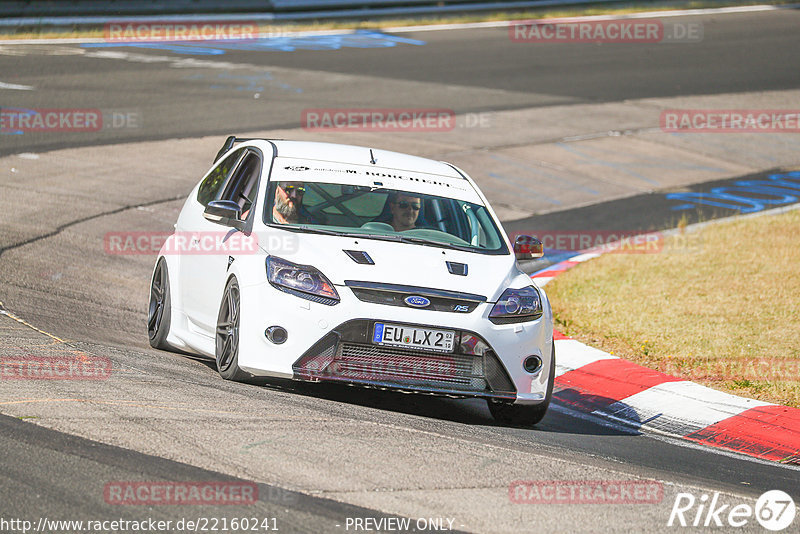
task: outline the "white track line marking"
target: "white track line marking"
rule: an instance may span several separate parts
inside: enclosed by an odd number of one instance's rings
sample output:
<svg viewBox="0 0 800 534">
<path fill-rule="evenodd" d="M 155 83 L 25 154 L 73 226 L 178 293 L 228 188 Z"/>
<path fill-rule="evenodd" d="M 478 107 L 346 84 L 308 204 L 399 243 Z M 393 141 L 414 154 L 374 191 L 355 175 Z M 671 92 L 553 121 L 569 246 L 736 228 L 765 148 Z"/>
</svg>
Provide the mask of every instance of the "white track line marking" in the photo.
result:
<svg viewBox="0 0 800 534">
<path fill-rule="evenodd" d="M 800 7 L 800 4 L 776 5 L 762 5 L 699 9 L 654 11 L 638 13 L 567 17 L 554 17 L 553 20 L 568 21 L 616 20 L 623 19 L 633 19 L 661 17 L 695 16 L 713 14 L 729 14 L 771 11 L 782 9 L 792 9 Z M 462 23 L 410 26 L 384 28 L 380 30 L 389 33 L 396 33 L 428 31 L 472 29 L 506 27 L 512 24 L 537 20 L 545 21 L 548 19 L 522 19 L 516 20 L 493 21 L 472 23 Z"/>
<path fill-rule="evenodd" d="M 569 339 L 567 340 L 556 340 L 556 376 L 560 376 L 570 371 L 584 367 L 584 366 L 601 360 L 620 359 L 617 357 L 584 344 L 575 340 Z"/>
<path fill-rule="evenodd" d="M 19 90 L 25 91 L 36 90 L 33 86 L 24 85 L 20 84 L 15 84 L 0 82 L 0 89 Z"/>
</svg>

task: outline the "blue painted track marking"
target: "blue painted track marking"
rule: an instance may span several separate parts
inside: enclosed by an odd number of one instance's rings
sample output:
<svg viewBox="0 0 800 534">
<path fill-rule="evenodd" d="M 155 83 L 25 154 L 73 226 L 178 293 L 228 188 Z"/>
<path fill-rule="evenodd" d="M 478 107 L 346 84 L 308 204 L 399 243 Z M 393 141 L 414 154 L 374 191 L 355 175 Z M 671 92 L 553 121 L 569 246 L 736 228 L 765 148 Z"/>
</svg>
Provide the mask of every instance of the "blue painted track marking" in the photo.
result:
<svg viewBox="0 0 800 534">
<path fill-rule="evenodd" d="M 370 30 L 362 30 L 352 33 L 339 34 L 279 37 L 271 37 L 255 39 L 229 40 L 214 40 L 191 42 L 170 42 L 90 43 L 82 44 L 82 48 L 105 48 L 128 47 L 148 49 L 163 50 L 185 55 L 222 55 L 229 51 L 284 51 L 289 52 L 299 50 L 338 50 L 344 48 L 388 48 L 403 44 L 418 46 L 426 45 L 425 41 L 392 35 Z"/>
<path fill-rule="evenodd" d="M 727 186 L 712 188 L 708 193 L 698 192 L 692 192 L 670 193 L 666 195 L 667 199 L 679 201 L 683 204 L 671 207 L 673 211 L 693 209 L 701 205 L 719 207 L 736 210 L 742 213 L 750 213 L 760 211 L 772 206 L 790 204 L 800 201 L 800 170 L 787 173 L 770 175 L 764 180 L 739 180 Z"/>
</svg>

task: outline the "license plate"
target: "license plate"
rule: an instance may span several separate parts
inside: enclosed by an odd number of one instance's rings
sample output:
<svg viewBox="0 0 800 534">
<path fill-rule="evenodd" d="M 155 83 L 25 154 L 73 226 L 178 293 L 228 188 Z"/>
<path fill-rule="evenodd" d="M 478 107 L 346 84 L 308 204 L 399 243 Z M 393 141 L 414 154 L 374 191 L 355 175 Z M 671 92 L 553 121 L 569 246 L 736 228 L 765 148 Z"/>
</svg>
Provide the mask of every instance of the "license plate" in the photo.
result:
<svg viewBox="0 0 800 534">
<path fill-rule="evenodd" d="M 382 323 L 375 323 L 373 338 L 373 343 L 402 347 L 437 351 L 442 352 L 454 352 L 455 331 L 429 329 Z"/>
</svg>

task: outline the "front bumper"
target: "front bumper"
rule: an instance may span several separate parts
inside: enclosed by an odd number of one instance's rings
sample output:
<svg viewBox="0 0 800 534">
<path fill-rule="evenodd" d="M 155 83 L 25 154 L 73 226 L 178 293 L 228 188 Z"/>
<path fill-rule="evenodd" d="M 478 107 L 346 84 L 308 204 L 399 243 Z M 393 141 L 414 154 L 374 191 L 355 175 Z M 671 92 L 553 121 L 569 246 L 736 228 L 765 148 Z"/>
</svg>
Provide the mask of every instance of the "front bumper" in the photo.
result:
<svg viewBox="0 0 800 534">
<path fill-rule="evenodd" d="M 552 314 L 543 291 L 544 315 L 534 321 L 512 324 L 492 324 L 487 317 L 493 304 L 485 302 L 466 313 L 427 310 L 361 301 L 347 286 L 336 286 L 342 300 L 335 306 L 312 302 L 278 290 L 265 282 L 242 287 L 239 365 L 243 370 L 257 376 L 270 376 L 309 381 L 325 381 L 457 397 L 478 397 L 532 405 L 538 404 L 545 400 L 552 350 Z M 447 354 L 379 345 L 371 342 L 374 322 L 398 324 L 457 331 L 455 350 Z M 265 329 L 276 325 L 283 327 L 288 331 L 288 341 L 278 346 L 264 336 Z M 537 373 L 527 373 L 523 367 L 524 359 L 535 355 L 543 360 L 542 368 Z M 481 340 L 487 349 L 479 352 L 464 346 Z"/>
<path fill-rule="evenodd" d="M 344 382 L 359 385 L 458 397 L 480 397 L 511 401 L 516 400 L 517 391 L 494 351 L 481 337 L 474 333 L 460 330 L 456 332 L 456 348 L 454 352 L 445 353 L 375 344 L 370 341 L 376 320 L 356 319 L 339 325 L 317 342 L 293 364 L 294 378 L 299 380 Z M 426 325 L 406 325 L 422 327 Z"/>
</svg>

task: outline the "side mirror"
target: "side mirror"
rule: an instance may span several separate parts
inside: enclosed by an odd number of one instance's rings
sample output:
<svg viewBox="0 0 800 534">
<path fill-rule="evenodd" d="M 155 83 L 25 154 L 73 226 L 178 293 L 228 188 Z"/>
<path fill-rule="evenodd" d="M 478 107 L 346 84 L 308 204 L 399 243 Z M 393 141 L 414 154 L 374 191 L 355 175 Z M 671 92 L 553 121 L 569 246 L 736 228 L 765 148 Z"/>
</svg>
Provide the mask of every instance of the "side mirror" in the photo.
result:
<svg viewBox="0 0 800 534">
<path fill-rule="evenodd" d="M 236 228 L 240 230 L 244 227 L 244 221 L 240 221 L 241 215 L 241 208 L 236 202 L 229 200 L 215 200 L 208 203 L 204 211 L 204 217 L 209 221 Z"/>
<path fill-rule="evenodd" d="M 527 235 L 518 235 L 515 240 L 513 248 L 517 261 L 528 260 L 541 257 L 544 255 L 542 242 L 535 238 Z"/>
</svg>

